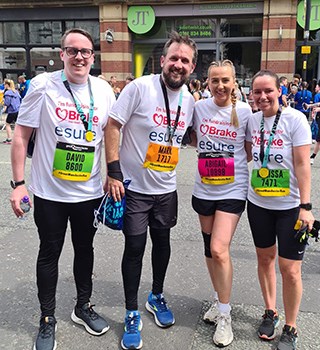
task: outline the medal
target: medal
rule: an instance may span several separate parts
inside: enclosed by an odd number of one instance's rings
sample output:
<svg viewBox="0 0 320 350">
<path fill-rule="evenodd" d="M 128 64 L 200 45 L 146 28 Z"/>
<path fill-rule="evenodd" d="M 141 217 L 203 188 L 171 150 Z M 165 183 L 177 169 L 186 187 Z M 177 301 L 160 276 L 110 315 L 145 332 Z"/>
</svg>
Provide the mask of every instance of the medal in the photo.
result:
<svg viewBox="0 0 320 350">
<path fill-rule="evenodd" d="M 261 178 L 267 178 L 269 174 L 269 172 L 268 168 L 260 168 L 258 172 Z"/>
<path fill-rule="evenodd" d="M 90 131 L 86 131 L 85 136 L 85 138 L 87 142 L 91 142 L 92 141 L 94 136 L 92 131 L 88 130 Z"/>
</svg>

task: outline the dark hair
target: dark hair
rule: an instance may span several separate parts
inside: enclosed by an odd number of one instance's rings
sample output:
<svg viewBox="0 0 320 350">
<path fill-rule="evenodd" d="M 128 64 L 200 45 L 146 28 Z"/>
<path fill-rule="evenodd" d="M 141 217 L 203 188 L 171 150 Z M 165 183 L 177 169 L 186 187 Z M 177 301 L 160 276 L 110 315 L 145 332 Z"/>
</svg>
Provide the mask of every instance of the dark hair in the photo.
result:
<svg viewBox="0 0 320 350">
<path fill-rule="evenodd" d="M 64 48 L 64 44 L 67 36 L 74 33 L 80 34 L 88 38 L 92 45 L 92 49 L 94 49 L 94 42 L 90 33 L 83 29 L 79 28 L 72 28 L 68 30 L 63 34 L 63 35 L 61 39 L 61 48 Z"/>
<path fill-rule="evenodd" d="M 272 77 L 275 81 L 276 86 L 279 90 L 280 86 L 280 80 L 278 76 L 278 75 L 273 72 L 269 70 L 260 70 L 260 71 L 256 73 L 252 79 L 252 85 L 253 85 L 256 78 L 264 76 L 268 76 Z"/>
<path fill-rule="evenodd" d="M 296 78 L 300 80 L 301 79 L 301 75 L 299 73 L 295 73 L 293 76 L 293 78 Z"/>
<path fill-rule="evenodd" d="M 164 44 L 162 55 L 166 57 L 169 48 L 173 43 L 184 44 L 192 48 L 193 52 L 194 52 L 192 62 L 194 64 L 196 64 L 198 56 L 198 52 L 197 47 L 195 41 L 190 38 L 187 36 L 182 36 L 178 33 L 176 31 L 172 31 L 169 36 L 169 40 Z"/>
</svg>

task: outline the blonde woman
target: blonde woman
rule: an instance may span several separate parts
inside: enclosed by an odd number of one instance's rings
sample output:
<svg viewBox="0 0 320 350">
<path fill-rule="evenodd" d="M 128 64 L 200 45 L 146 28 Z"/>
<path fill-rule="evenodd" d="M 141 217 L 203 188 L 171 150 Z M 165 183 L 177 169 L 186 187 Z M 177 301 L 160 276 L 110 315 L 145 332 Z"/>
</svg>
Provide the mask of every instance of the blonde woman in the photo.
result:
<svg viewBox="0 0 320 350">
<path fill-rule="evenodd" d="M 220 347 L 229 345 L 233 340 L 230 311 L 231 311 L 230 301 L 233 273 L 230 251 L 230 244 L 240 217 L 245 208 L 248 185 L 247 153 L 245 143 L 247 124 L 251 114 L 251 109 L 249 105 L 236 99 L 235 91 L 235 70 L 232 62 L 227 60 L 210 63 L 208 74 L 208 82 L 212 97 L 196 103 L 193 123 L 197 138 L 198 166 L 192 200 L 193 209 L 198 213 L 202 233 L 204 241 L 204 252 L 207 266 L 213 286 L 214 303 L 204 316 L 205 321 L 218 323 L 213 338 L 213 342 Z"/>
<path fill-rule="evenodd" d="M 18 113 L 20 106 L 21 102 L 21 98 L 19 93 L 15 88 L 14 82 L 10 79 L 6 79 L 4 83 L 5 92 L 4 93 L 4 112 L 7 113 L 6 122 L 6 129 L 7 137 L 5 141 L 2 142 L 6 144 L 11 144 L 12 140 L 12 135 L 11 124 L 15 123 L 17 119 Z"/>
</svg>

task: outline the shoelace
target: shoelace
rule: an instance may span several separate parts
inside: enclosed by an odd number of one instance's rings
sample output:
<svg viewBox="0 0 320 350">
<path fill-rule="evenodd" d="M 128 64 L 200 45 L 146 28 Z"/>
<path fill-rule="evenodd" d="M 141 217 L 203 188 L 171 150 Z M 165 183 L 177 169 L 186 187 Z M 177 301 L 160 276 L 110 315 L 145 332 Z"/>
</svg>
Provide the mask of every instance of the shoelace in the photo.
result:
<svg viewBox="0 0 320 350">
<path fill-rule="evenodd" d="M 41 324 L 40 329 L 41 337 L 44 338 L 50 338 L 52 336 L 55 325 L 54 322 L 49 320 L 48 322 L 45 322 Z"/>
<path fill-rule="evenodd" d="M 126 318 L 126 329 L 127 333 L 134 334 L 138 332 L 139 323 L 140 323 L 139 319 L 139 315 L 137 315 L 129 314 Z"/>
<path fill-rule="evenodd" d="M 95 320 L 98 318 L 98 314 L 93 310 L 93 307 L 96 305 L 92 304 L 94 305 L 89 305 L 87 309 L 86 310 L 82 310 L 86 313 L 87 313 L 90 318 L 90 319 Z"/>
<path fill-rule="evenodd" d="M 157 299 L 152 301 L 156 304 L 156 306 L 158 311 L 162 313 L 163 312 L 167 312 L 168 310 L 168 309 L 166 305 L 167 303 L 165 299 L 163 298 L 165 297 L 157 297 Z"/>
<path fill-rule="evenodd" d="M 264 320 L 265 321 L 269 321 L 274 322 L 274 319 L 276 315 L 276 313 L 272 313 L 268 311 L 262 316 Z"/>
<path fill-rule="evenodd" d="M 281 342 L 291 344 L 295 341 L 296 335 L 293 330 L 288 329 L 284 329 L 282 334 L 280 338 L 280 340 Z"/>
</svg>

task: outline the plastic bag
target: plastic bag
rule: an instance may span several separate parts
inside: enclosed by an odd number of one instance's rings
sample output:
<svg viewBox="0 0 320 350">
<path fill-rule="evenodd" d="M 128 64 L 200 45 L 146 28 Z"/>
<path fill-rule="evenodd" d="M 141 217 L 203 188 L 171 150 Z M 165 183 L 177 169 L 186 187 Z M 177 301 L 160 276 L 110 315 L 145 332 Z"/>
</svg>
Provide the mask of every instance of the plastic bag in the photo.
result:
<svg viewBox="0 0 320 350">
<path fill-rule="evenodd" d="M 115 202 L 112 196 L 109 196 L 109 193 L 106 193 L 102 200 L 98 209 L 94 211 L 94 220 L 93 225 L 96 229 L 98 227 L 99 223 L 101 223 L 114 230 L 122 230 L 123 226 L 124 215 L 126 206 L 126 196 L 124 195 L 121 201 Z M 123 182 L 125 189 L 130 185 L 131 180 L 128 179 Z"/>
</svg>

